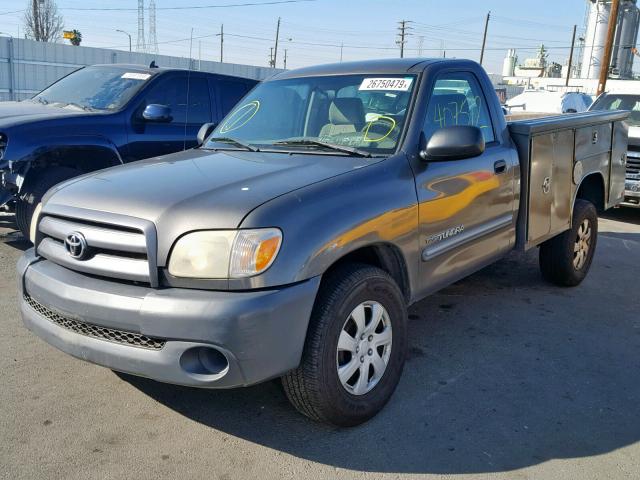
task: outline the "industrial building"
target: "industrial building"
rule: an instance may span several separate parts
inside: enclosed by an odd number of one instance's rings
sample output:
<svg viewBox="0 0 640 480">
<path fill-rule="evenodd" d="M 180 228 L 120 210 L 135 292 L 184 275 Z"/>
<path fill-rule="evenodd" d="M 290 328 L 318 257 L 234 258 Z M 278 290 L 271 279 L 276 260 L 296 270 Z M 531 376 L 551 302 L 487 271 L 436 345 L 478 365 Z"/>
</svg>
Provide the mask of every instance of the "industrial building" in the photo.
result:
<svg viewBox="0 0 640 480">
<path fill-rule="evenodd" d="M 536 57 L 524 59 L 520 64 L 516 49 L 508 49 L 503 64 L 503 83 L 529 88 L 541 88 L 578 90 L 592 94 L 596 92 L 599 75 L 605 53 L 605 47 L 612 4 L 611 0 L 587 0 L 585 18 L 582 30 L 584 33 L 577 39 L 570 74 L 568 62 L 562 66 L 556 63 L 547 61 L 546 51 L 543 44 Z M 610 68 L 610 79 L 607 85 L 609 91 L 636 91 L 640 88 L 638 83 L 628 81 L 634 79 L 633 64 L 637 54 L 636 46 L 640 25 L 640 11 L 636 0 L 621 0 L 616 25 Z M 569 86 L 564 84 L 568 74 Z"/>
</svg>

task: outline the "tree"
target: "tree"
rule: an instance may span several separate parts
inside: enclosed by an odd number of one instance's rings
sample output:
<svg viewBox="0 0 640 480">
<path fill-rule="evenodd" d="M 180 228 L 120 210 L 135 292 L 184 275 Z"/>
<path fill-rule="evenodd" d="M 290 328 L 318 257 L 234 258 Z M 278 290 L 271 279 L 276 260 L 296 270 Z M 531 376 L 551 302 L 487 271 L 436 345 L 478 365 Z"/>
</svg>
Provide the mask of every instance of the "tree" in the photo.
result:
<svg viewBox="0 0 640 480">
<path fill-rule="evenodd" d="M 58 14 L 58 9 L 54 0 L 29 0 L 24 16 L 25 28 L 27 37 L 37 41 L 48 42 L 53 42 L 59 38 L 64 26 L 62 16 Z"/>
<path fill-rule="evenodd" d="M 71 44 L 75 46 L 79 46 L 82 40 L 82 35 L 80 31 L 75 29 L 71 32 L 73 32 L 73 36 L 70 40 Z"/>
</svg>

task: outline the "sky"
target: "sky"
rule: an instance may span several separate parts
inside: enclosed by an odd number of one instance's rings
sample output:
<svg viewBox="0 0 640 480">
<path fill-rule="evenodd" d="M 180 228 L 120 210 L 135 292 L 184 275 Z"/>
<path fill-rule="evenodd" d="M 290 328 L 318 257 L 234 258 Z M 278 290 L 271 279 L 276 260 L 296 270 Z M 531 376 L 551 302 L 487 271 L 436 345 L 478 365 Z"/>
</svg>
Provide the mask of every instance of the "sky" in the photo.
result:
<svg viewBox="0 0 640 480">
<path fill-rule="evenodd" d="M 344 61 L 400 56 L 397 44 L 398 21 L 409 20 L 405 56 L 418 56 L 422 44 L 422 57 L 442 56 L 445 49 L 447 57 L 479 59 L 486 14 L 491 11 L 484 64 L 489 73 L 500 73 L 506 50 L 515 47 L 520 61 L 534 56 L 541 43 L 548 47 L 550 60 L 563 64 L 569 56 L 573 24 L 577 24 L 579 35 L 583 28 L 587 1 L 583 0 L 351 0 L 321 0 L 250 6 L 223 6 L 244 3 L 265 3 L 272 0 L 156 0 L 158 45 L 161 54 L 189 57 L 191 29 L 194 37 L 191 56 L 196 59 L 219 61 L 220 47 L 219 27 L 224 24 L 224 62 L 268 66 L 270 48 L 274 46 L 278 16 L 281 20 L 277 66 L 282 68 L 285 48 L 287 52 L 287 69 L 340 61 L 341 52 Z M 137 0 L 56 0 L 59 12 L 63 16 L 65 29 L 78 29 L 83 35 L 82 46 L 128 50 L 128 38 L 116 28 L 132 34 L 135 51 L 137 34 Z M 0 32 L 18 37 L 24 37 L 23 11 L 30 0 L 0 0 Z M 206 7 L 214 5 L 222 8 L 183 8 L 188 7 Z M 145 34 L 148 38 L 148 15 Z"/>
</svg>

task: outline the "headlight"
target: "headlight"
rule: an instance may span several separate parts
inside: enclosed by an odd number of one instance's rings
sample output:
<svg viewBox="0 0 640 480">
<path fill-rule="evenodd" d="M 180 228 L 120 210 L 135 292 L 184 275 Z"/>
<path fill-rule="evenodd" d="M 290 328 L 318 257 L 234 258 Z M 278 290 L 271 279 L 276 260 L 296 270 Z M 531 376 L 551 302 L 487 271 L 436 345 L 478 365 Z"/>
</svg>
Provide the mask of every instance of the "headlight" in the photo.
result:
<svg viewBox="0 0 640 480">
<path fill-rule="evenodd" d="M 221 231 L 203 231 L 190 233 L 180 238 L 173 247 L 169 263 L 169 274 L 178 277 L 218 279 L 250 277 L 261 273 L 268 269 L 276 258 L 282 242 L 282 234 L 280 230 L 273 228 L 266 229 Z"/>
<path fill-rule="evenodd" d="M 35 242 L 38 222 L 42 207 L 42 203 L 38 203 L 34 210 L 31 221 L 30 226 L 29 235 L 29 239 L 33 245 Z"/>
</svg>

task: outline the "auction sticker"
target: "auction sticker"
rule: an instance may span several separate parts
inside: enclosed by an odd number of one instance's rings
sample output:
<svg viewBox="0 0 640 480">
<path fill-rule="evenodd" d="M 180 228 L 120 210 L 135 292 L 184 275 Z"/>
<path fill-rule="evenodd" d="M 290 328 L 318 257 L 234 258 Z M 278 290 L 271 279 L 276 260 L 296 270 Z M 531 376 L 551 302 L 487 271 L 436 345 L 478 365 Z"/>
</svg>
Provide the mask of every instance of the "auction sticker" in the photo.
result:
<svg viewBox="0 0 640 480">
<path fill-rule="evenodd" d="M 414 78 L 365 78 L 358 89 L 361 91 L 369 91 L 373 90 L 384 91 L 408 91 L 412 84 Z"/>
<path fill-rule="evenodd" d="M 148 74 L 142 73 L 127 72 L 122 75 L 121 78 L 125 79 L 146 80 L 152 75 Z"/>
</svg>

